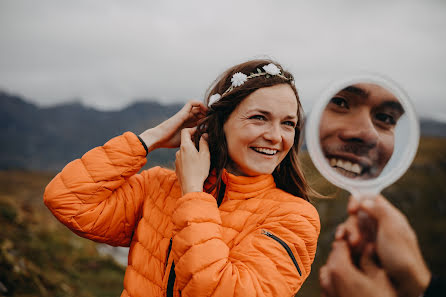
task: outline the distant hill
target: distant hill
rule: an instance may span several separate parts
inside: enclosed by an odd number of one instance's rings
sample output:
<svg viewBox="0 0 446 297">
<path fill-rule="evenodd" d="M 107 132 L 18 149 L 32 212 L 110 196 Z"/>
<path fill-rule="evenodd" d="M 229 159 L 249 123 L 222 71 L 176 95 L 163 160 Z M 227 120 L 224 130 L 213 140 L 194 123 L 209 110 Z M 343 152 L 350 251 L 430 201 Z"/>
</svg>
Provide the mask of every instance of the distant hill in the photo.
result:
<svg viewBox="0 0 446 297">
<path fill-rule="evenodd" d="M 41 108 L 20 97 L 0 92 L 0 169 L 10 169 L 14 168 L 49 171 L 58 171 L 71 160 L 81 157 L 84 153 L 92 148 L 103 144 L 112 137 L 119 135 L 126 131 L 141 133 L 146 129 L 154 126 L 175 113 L 182 107 L 178 104 L 162 105 L 156 102 L 141 102 L 135 103 L 119 111 L 100 111 L 86 107 L 78 103 L 67 104 L 45 108 Z M 161 164 L 169 164 L 174 159 L 174 152 L 170 150 L 156 150 L 149 159 L 150 165 Z"/>
<path fill-rule="evenodd" d="M 420 124 L 421 134 L 424 136 L 445 137 L 446 137 L 446 123 L 437 121 L 432 119 L 421 119 Z"/>
<path fill-rule="evenodd" d="M 15 168 L 45 171 L 59 171 L 71 160 L 81 157 L 83 153 L 96 146 L 102 145 L 109 139 L 126 131 L 140 133 L 146 129 L 154 126 L 175 113 L 181 108 L 180 104 L 163 105 L 156 102 L 138 102 L 118 111 L 100 111 L 75 103 L 65 104 L 46 108 L 42 108 L 30 103 L 26 99 L 0 91 L 0 169 L 11 169 Z M 423 119 L 421 123 L 421 131 L 422 135 L 441 137 L 446 137 L 446 123 Z M 174 150 L 158 150 L 150 155 L 148 165 L 172 165 L 174 158 Z"/>
</svg>

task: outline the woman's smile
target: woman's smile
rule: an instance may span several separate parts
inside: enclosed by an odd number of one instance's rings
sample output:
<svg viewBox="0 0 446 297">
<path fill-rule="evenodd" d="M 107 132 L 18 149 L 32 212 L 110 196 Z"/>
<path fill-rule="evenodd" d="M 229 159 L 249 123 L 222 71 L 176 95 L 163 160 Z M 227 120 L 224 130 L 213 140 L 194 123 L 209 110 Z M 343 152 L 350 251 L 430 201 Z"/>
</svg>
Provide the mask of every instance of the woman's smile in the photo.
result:
<svg viewBox="0 0 446 297">
<path fill-rule="evenodd" d="M 277 149 L 273 149 L 260 147 L 252 147 L 253 150 L 261 154 L 269 156 L 274 156 L 278 151 Z"/>
</svg>

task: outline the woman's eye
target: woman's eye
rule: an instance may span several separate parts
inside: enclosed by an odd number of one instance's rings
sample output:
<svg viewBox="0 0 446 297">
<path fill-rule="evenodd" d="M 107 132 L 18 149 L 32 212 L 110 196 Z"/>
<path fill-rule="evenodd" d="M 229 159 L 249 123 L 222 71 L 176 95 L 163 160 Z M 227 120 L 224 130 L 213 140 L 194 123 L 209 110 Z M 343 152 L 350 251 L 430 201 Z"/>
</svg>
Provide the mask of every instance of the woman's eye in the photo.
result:
<svg viewBox="0 0 446 297">
<path fill-rule="evenodd" d="M 296 124 L 292 121 L 285 121 L 283 124 L 290 126 L 294 128 L 295 128 Z"/>
<path fill-rule="evenodd" d="M 250 119 L 261 120 L 266 120 L 265 116 L 261 115 L 255 115 L 251 117 L 250 118 Z"/>
<path fill-rule="evenodd" d="M 330 103 L 334 104 L 341 108 L 347 108 L 347 109 L 349 108 L 348 103 L 344 98 L 340 97 L 333 97 L 330 101 Z"/>
<path fill-rule="evenodd" d="M 380 122 L 386 124 L 384 125 L 389 125 L 394 126 L 396 123 L 395 118 L 391 115 L 384 113 L 377 113 L 375 116 L 376 120 L 378 120 Z"/>
</svg>

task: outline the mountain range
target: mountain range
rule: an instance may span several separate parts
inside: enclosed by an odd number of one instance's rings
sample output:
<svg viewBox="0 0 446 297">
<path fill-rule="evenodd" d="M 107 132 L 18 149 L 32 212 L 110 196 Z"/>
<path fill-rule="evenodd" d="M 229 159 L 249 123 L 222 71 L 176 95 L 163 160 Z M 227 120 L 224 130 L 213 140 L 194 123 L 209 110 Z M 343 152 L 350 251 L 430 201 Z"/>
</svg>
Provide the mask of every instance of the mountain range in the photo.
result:
<svg viewBox="0 0 446 297">
<path fill-rule="evenodd" d="M 166 105 L 153 101 L 136 102 L 119 111 L 101 111 L 87 107 L 79 103 L 71 103 L 48 107 L 39 107 L 25 98 L 0 91 L 0 169 L 22 169 L 44 171 L 59 171 L 66 164 L 92 148 L 103 144 L 109 139 L 126 131 L 141 133 L 146 129 L 154 126 L 172 115 L 180 109 L 183 104 L 172 104 Z M 421 134 L 427 136 L 446 137 L 446 123 L 439 122 L 431 119 L 421 119 Z M 157 150 L 152 153 L 147 166 L 162 165 L 172 165 L 174 158 L 174 150 Z"/>
</svg>

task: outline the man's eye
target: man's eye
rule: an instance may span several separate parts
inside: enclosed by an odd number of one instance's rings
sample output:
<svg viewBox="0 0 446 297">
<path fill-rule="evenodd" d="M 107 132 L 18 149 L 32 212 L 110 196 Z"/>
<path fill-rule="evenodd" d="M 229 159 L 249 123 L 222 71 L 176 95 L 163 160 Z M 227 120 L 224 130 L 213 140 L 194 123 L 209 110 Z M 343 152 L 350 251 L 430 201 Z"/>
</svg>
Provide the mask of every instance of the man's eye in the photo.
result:
<svg viewBox="0 0 446 297">
<path fill-rule="evenodd" d="M 265 116 L 261 115 L 253 115 L 255 116 L 251 116 L 250 119 L 262 120 L 266 120 Z"/>
<path fill-rule="evenodd" d="M 331 103 L 336 105 L 342 108 L 347 108 L 347 109 L 349 108 L 348 103 L 344 98 L 340 97 L 333 97 L 330 102 Z"/>
<path fill-rule="evenodd" d="M 384 113 L 377 113 L 375 116 L 376 119 L 381 122 L 387 125 L 392 125 L 393 127 L 396 123 L 395 118 L 391 115 Z"/>
</svg>

